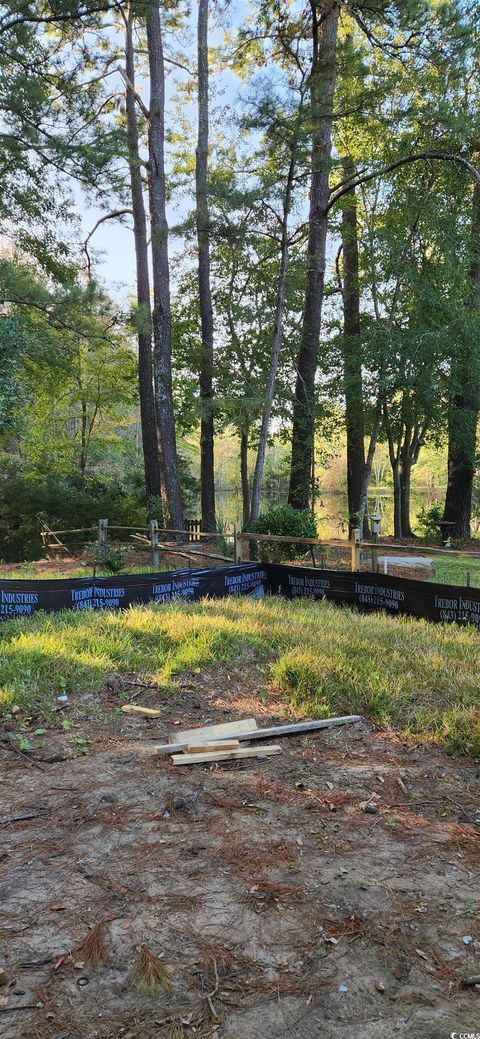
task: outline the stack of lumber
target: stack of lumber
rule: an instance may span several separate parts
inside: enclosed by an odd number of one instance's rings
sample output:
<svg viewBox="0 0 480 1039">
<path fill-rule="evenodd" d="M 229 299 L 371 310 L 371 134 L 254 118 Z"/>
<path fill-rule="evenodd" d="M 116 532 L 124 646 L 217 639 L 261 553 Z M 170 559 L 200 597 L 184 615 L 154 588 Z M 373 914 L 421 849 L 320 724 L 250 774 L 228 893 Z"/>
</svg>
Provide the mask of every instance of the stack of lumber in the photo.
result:
<svg viewBox="0 0 480 1039">
<path fill-rule="evenodd" d="M 175 764 L 190 764 L 204 761 L 231 760 L 259 756 L 270 756 L 282 752 L 278 745 L 264 745 L 260 748 L 250 747 L 240 748 L 240 742 L 261 740 L 271 737 L 300 734 L 339 725 L 360 722 L 362 717 L 353 715 L 315 721 L 287 724 L 263 729 L 259 729 L 255 719 L 243 719 L 235 722 L 182 731 L 169 736 L 168 743 L 155 746 L 155 752 L 161 754 L 172 754 L 172 748 L 176 749 L 172 757 Z M 229 749 L 224 745 L 229 742 Z"/>
<path fill-rule="evenodd" d="M 260 757 L 268 757 L 282 752 L 277 744 L 263 745 L 259 748 L 248 746 L 251 741 L 286 735 L 296 735 L 345 724 L 360 722 L 361 716 L 352 715 L 326 719 L 281 725 L 259 729 L 254 718 L 242 719 L 232 722 L 179 731 L 169 736 L 167 743 L 154 746 L 157 754 L 171 754 L 174 765 L 182 765 Z M 146 717 L 158 717 L 162 711 L 130 704 L 122 707 L 124 713 L 142 715 Z M 245 746 L 239 746 L 243 742 Z"/>
<path fill-rule="evenodd" d="M 250 718 L 233 722 L 187 730 L 177 732 L 169 737 L 169 743 L 173 764 L 181 765 L 241 759 L 262 756 L 270 756 L 281 752 L 281 748 L 276 745 L 264 746 L 260 748 L 253 748 L 249 746 L 241 747 L 239 736 L 258 730 L 255 719 Z"/>
</svg>

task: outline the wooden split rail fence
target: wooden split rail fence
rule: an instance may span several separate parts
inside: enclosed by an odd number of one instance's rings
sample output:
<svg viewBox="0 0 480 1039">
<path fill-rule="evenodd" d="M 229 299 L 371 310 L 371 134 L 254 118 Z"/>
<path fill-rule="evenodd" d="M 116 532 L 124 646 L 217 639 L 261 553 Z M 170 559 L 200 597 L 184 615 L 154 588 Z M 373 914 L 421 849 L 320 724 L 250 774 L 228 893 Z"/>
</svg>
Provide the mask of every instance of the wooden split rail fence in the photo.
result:
<svg viewBox="0 0 480 1039">
<path fill-rule="evenodd" d="M 316 546 L 320 551 L 320 568 L 324 569 L 328 548 L 347 550 L 350 558 L 350 568 L 352 572 L 359 571 L 366 551 L 371 556 L 371 571 L 375 573 L 379 571 L 378 557 L 380 553 L 387 556 L 392 554 L 396 556 L 403 553 L 407 556 L 450 556 L 480 560 L 480 552 L 450 548 L 429 546 L 422 544 L 399 544 L 392 542 L 381 542 L 377 539 L 369 541 L 361 540 L 359 529 L 355 529 L 351 538 L 347 540 L 335 539 L 304 538 L 287 535 L 281 536 L 242 532 L 236 532 L 235 539 L 236 550 L 235 555 L 236 563 L 244 562 L 250 558 L 251 545 L 255 545 L 254 559 L 258 551 L 257 543 L 278 544 L 286 543 L 302 545 L 311 552 L 313 566 L 318 566 L 314 550 Z M 466 579 L 467 587 L 470 583 L 470 576 L 467 572 Z"/>
<path fill-rule="evenodd" d="M 130 527 L 111 523 L 103 517 L 96 526 L 66 530 L 52 531 L 46 524 L 42 525 L 41 535 L 45 551 L 63 552 L 70 553 L 69 549 L 61 539 L 71 535 L 96 534 L 96 542 L 100 550 L 107 548 L 109 532 L 125 532 L 136 545 L 151 550 L 152 566 L 159 567 L 161 553 L 175 554 L 190 560 L 193 555 L 224 563 L 240 563 L 257 559 L 259 543 L 304 545 L 305 554 L 310 553 L 313 566 L 325 569 L 328 550 L 346 551 L 351 571 L 359 571 L 366 552 L 370 555 L 372 572 L 378 572 L 378 554 L 400 554 L 420 556 L 446 555 L 480 560 L 480 552 L 456 549 L 378 541 L 361 541 L 359 530 L 354 530 L 351 539 L 331 539 L 296 537 L 291 535 L 270 535 L 240 531 L 236 524 L 231 532 L 222 533 L 202 532 L 200 520 L 187 520 L 184 530 L 159 528 L 157 520 L 152 520 L 148 526 Z M 203 552 L 198 548 L 187 548 L 191 543 L 214 545 L 217 538 L 224 540 L 233 540 L 234 558 L 215 552 Z"/>
<path fill-rule="evenodd" d="M 232 564 L 232 558 L 221 553 L 203 552 L 197 547 L 183 551 L 191 544 L 214 543 L 219 538 L 224 539 L 235 538 L 235 533 L 224 534 L 201 531 L 201 521 L 197 519 L 185 520 L 185 530 L 159 528 L 158 520 L 151 520 L 148 526 L 129 526 L 109 523 L 108 518 L 101 518 L 96 526 L 53 531 L 46 523 L 42 523 L 41 536 L 45 552 L 64 552 L 71 555 L 71 549 L 64 543 L 72 536 L 76 537 L 81 534 L 97 536 L 77 543 L 84 544 L 95 541 L 101 557 L 102 551 L 107 551 L 109 534 L 113 532 L 116 540 L 120 540 L 117 535 L 123 532 L 132 540 L 137 548 L 151 549 L 152 566 L 160 566 L 160 553 L 165 552 L 185 557 L 190 560 L 193 555 Z"/>
</svg>

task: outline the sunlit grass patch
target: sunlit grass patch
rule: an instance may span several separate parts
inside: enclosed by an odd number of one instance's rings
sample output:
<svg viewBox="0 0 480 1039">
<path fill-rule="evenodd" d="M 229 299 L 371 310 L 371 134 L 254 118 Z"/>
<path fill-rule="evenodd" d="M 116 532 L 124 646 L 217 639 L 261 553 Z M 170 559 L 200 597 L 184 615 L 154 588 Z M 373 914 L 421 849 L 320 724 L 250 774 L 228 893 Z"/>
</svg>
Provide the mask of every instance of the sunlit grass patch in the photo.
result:
<svg viewBox="0 0 480 1039">
<path fill-rule="evenodd" d="M 234 598 L 133 607 L 125 611 L 67 611 L 54 615 L 38 614 L 28 619 L 8 621 L 0 627 L 0 711 L 15 702 L 28 713 L 49 713 L 58 695 L 66 691 L 81 711 L 82 696 L 96 694 L 111 675 L 135 673 L 164 687 L 165 695 L 178 674 L 231 667 L 239 677 L 260 667 L 262 687 L 283 693 L 297 712 L 319 718 L 331 714 L 359 713 L 418 740 L 434 740 L 454 750 L 480 754 L 479 689 L 480 669 L 480 634 L 472 628 L 438 625 L 405 617 L 393 618 L 380 614 L 362 614 L 325 603 L 291 602 L 274 597 L 261 601 Z"/>
<path fill-rule="evenodd" d="M 480 754 L 479 702 L 480 656 L 480 640 L 476 630 L 437 625 L 405 618 L 390 618 L 380 614 L 363 615 L 323 604 L 320 609 L 320 632 L 328 648 L 319 651 L 319 640 L 311 625 L 306 625 L 302 646 L 287 650 L 272 663 L 273 679 L 279 687 L 290 694 L 295 705 L 313 716 L 350 711 L 367 715 L 385 726 L 393 726 L 420 740 L 435 739 L 453 749 Z"/>
<path fill-rule="evenodd" d="M 474 556 L 468 557 L 455 556 L 446 554 L 444 555 L 433 556 L 435 574 L 432 580 L 439 583 L 466 586 L 469 579 L 471 586 L 480 587 L 480 560 Z"/>
</svg>

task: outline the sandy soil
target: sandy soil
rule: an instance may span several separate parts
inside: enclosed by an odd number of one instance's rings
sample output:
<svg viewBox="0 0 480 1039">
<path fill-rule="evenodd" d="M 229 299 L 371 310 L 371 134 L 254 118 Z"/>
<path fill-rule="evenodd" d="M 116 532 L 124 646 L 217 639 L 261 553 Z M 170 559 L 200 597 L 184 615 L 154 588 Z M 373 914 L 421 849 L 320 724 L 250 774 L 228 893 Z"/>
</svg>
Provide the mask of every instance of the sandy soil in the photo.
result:
<svg viewBox="0 0 480 1039">
<path fill-rule="evenodd" d="M 63 734 L 50 733 L 33 756 L 25 759 L 0 742 L 1 779 L 0 916 L 0 1033 L 3 1039 L 82 1037 L 86 1039 L 287 1039 L 414 1039 L 447 1039 L 452 1032 L 480 1032 L 479 989 L 462 987 L 462 978 L 480 973 L 478 767 L 472 761 L 405 746 L 397 737 L 377 733 L 365 724 L 282 741 L 282 755 L 272 759 L 178 768 L 151 752 L 152 742 L 176 727 L 229 720 L 254 713 L 259 724 L 268 721 L 262 703 L 253 696 L 256 676 L 205 673 L 188 676 L 174 693 L 164 693 L 164 717 L 150 721 L 114 713 L 99 722 L 98 701 L 92 697 L 88 754 L 78 754 Z M 151 996 L 139 990 L 133 967 L 142 944 L 161 957 L 172 986 Z M 110 683 L 98 698 L 108 707 L 118 706 L 123 682 Z M 158 693 L 144 689 L 140 702 L 158 704 Z M 378 806 L 376 814 L 363 810 L 366 800 Z"/>
</svg>

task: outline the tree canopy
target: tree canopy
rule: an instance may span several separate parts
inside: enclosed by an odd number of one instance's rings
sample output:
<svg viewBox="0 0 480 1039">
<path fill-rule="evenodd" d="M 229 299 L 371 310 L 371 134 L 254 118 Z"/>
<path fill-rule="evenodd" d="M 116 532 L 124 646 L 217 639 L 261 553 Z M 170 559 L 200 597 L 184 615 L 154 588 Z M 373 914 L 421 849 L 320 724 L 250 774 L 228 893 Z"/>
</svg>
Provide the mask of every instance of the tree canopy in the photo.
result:
<svg viewBox="0 0 480 1039">
<path fill-rule="evenodd" d="M 221 521 L 222 447 L 232 436 L 239 447 L 235 478 L 241 491 L 241 519 L 251 525 L 271 499 L 273 446 L 281 446 L 282 469 L 276 484 L 283 501 L 301 511 L 319 509 L 318 445 L 345 441 L 344 473 L 349 527 L 368 526 L 368 495 L 376 453 L 386 451 L 394 500 L 394 534 L 412 538 L 411 481 L 424 453 L 434 446 L 444 457 L 445 519 L 456 538 L 469 538 L 476 487 L 480 370 L 480 138 L 478 4 L 457 0 L 313 0 L 253 0 L 238 11 L 227 5 L 132 0 L 128 3 L 30 2 L 0 5 L 0 235 L 0 472 L 6 490 L 0 507 L 4 553 L 32 552 L 39 518 L 67 521 L 69 495 L 75 515 L 95 520 L 99 509 L 136 517 L 161 514 L 166 525 L 181 526 L 195 490 L 205 530 Z M 103 257 L 96 248 L 98 230 L 117 223 L 130 229 L 131 285 L 102 284 Z"/>
</svg>

